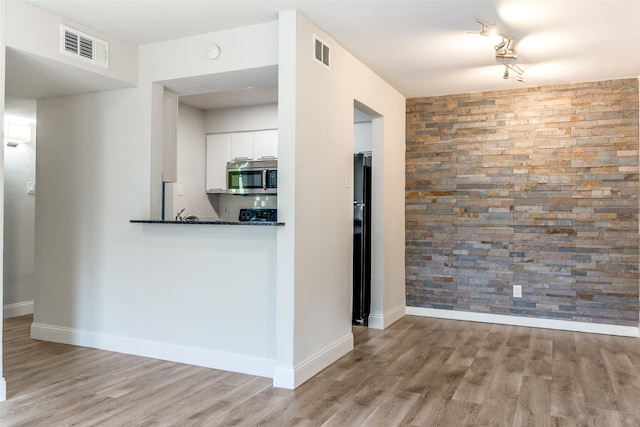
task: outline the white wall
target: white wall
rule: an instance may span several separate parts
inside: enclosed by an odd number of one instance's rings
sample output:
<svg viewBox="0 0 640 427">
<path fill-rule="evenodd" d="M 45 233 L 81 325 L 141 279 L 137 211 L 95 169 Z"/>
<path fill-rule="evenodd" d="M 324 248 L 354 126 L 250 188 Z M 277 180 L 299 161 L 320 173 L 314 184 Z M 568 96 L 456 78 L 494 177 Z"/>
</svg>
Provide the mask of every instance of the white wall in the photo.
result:
<svg viewBox="0 0 640 427">
<path fill-rule="evenodd" d="M 183 216 L 190 213 L 196 214 L 202 220 L 214 220 L 220 217 L 214 209 L 210 197 L 214 198 L 216 196 L 208 196 L 205 187 L 206 163 L 205 116 L 205 112 L 201 110 L 184 104 L 180 104 L 178 110 L 177 147 L 177 182 L 165 185 L 167 203 L 165 213 L 165 219 L 173 219 L 177 212 L 184 208 Z M 179 194 L 178 188 L 182 188 L 182 195 Z"/>
<path fill-rule="evenodd" d="M 5 59 L 6 49 L 6 0 L 0 0 L 0 70 L 3 70 L 0 74 L 0 117 L 4 117 L 5 91 L 5 71 L 6 63 Z M 4 221 L 4 192 L 3 188 L 4 174 L 4 156 L 0 153 L 0 171 L 3 171 L 0 174 L 0 189 L 0 220 Z M 6 400 L 6 382 L 4 377 L 3 362 L 3 345 L 0 349 L 0 401 Z M 4 122 L 0 120 L 0 128 L 4 135 Z M 1 241 L 4 242 L 3 230 L 0 230 Z M 3 253 L 4 243 L 0 244 L 0 253 Z M 3 336 L 3 328 L 0 327 L 0 341 Z M 0 259 L 0 270 L 3 270 L 3 263 Z M 0 305 L 2 305 L 2 296 L 0 293 Z M 2 326 L 3 322 L 0 316 L 0 326 Z"/>
<path fill-rule="evenodd" d="M 38 104 L 38 124 L 39 144 L 37 156 L 38 196 L 36 207 L 36 282 L 34 323 L 31 334 L 36 338 L 72 343 L 272 377 L 275 352 L 276 229 L 272 227 L 189 225 L 151 225 L 131 224 L 128 220 L 149 218 L 153 211 L 152 190 L 161 184 L 160 155 L 162 116 L 162 89 L 153 83 L 155 73 L 167 78 L 178 77 L 175 62 L 179 62 L 179 76 L 202 73 L 200 55 L 203 51 L 198 43 L 217 38 L 217 33 L 141 48 L 141 83 L 138 88 L 41 100 Z M 265 66 L 264 58 L 277 58 L 277 31 L 271 39 L 262 34 L 261 42 L 246 48 L 235 62 L 229 59 L 214 65 L 231 68 Z M 255 27 L 236 29 L 225 41 L 223 49 L 231 52 L 254 37 Z"/>
<path fill-rule="evenodd" d="M 269 376 L 274 353 L 275 230 L 267 228 L 178 225 L 151 225 L 129 224 L 129 218 L 143 218 L 148 213 L 150 142 L 149 121 L 139 120 L 150 107 L 151 91 L 141 88 L 41 100 L 38 104 L 38 128 L 40 139 L 37 167 L 39 182 L 36 212 L 36 308 L 32 335 L 36 338 L 65 342 Z"/>
<path fill-rule="evenodd" d="M 288 224 L 278 232 L 278 299 L 277 328 L 278 332 L 277 363 L 274 384 L 296 386 L 348 351 L 353 345 L 351 333 L 353 192 L 350 180 L 353 175 L 354 99 L 363 103 L 385 118 L 374 121 L 373 133 L 381 136 L 373 139 L 374 166 L 378 171 L 374 178 L 374 245 L 373 262 L 377 263 L 375 292 L 385 295 L 383 303 L 371 306 L 382 325 L 390 324 L 404 314 L 404 152 L 405 98 L 359 62 L 328 35 L 295 11 L 280 13 L 279 142 L 279 217 Z M 332 47 L 331 71 L 312 61 L 312 33 L 317 34 Z"/>
<path fill-rule="evenodd" d="M 32 129 L 31 136 L 31 141 L 22 143 L 15 147 L 11 147 L 4 144 L 4 192 L 5 200 L 4 215 L 4 244 L 6 249 L 4 253 L 4 317 L 33 313 L 34 271 L 34 238 L 35 194 L 27 194 L 27 182 L 35 182 L 35 170 L 36 144 L 35 125 L 23 121 L 31 121 L 35 118 L 36 101 L 23 100 L 20 104 L 33 110 L 31 114 L 9 112 L 13 116 L 19 117 L 21 122 Z M 11 100 L 6 101 L 11 104 Z"/>
<path fill-rule="evenodd" d="M 190 79 L 200 76 L 210 76 L 220 73 L 277 65 L 278 61 L 277 47 L 273 46 L 277 43 L 278 23 L 274 21 L 265 23 L 163 42 L 145 45 L 140 48 L 141 61 L 140 65 L 141 81 L 168 81 L 186 78 Z M 207 47 L 213 43 L 219 46 L 222 52 L 219 58 L 214 61 L 207 58 L 206 53 Z M 205 77 L 204 81 L 198 81 L 198 85 L 193 86 L 194 92 L 188 94 L 210 92 Z M 237 88 L 247 87 L 241 85 Z"/>
</svg>

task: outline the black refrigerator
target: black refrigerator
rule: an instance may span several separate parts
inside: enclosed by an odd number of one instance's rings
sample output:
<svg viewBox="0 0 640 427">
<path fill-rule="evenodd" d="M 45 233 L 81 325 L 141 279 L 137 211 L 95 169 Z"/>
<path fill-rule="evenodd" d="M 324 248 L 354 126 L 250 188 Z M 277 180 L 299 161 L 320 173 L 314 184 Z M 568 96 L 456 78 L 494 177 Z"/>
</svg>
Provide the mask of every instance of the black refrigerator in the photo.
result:
<svg viewBox="0 0 640 427">
<path fill-rule="evenodd" d="M 353 182 L 354 196 L 354 233 L 353 256 L 353 301 L 352 324 L 367 325 L 370 312 L 371 296 L 371 211 L 370 207 L 371 195 L 371 172 L 372 158 L 370 153 L 359 153 L 354 155 L 354 178 Z"/>
</svg>

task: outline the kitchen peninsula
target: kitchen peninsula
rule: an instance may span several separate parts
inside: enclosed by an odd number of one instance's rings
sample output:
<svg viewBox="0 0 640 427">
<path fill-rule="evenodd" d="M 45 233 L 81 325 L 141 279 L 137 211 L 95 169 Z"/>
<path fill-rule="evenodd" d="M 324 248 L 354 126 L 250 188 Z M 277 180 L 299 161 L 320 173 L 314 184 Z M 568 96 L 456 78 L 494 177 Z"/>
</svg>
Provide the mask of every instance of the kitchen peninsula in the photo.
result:
<svg viewBox="0 0 640 427">
<path fill-rule="evenodd" d="M 138 220 L 132 219 L 129 223 L 156 224 L 180 224 L 203 225 L 229 225 L 252 226 L 283 226 L 286 224 L 282 222 L 270 221 L 227 221 L 223 220 L 209 221 L 193 221 L 185 220 L 187 221 L 165 220 Z"/>
</svg>

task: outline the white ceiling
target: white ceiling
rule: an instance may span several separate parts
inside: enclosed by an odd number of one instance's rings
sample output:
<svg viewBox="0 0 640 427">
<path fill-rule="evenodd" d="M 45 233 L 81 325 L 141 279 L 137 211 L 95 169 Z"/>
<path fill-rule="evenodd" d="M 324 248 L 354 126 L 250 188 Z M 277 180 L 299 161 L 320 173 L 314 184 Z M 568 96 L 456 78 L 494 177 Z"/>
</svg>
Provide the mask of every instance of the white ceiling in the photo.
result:
<svg viewBox="0 0 640 427">
<path fill-rule="evenodd" d="M 524 85 L 512 79 L 502 79 L 504 68 L 494 59 L 494 40 L 470 32 L 479 30 L 478 18 L 497 25 L 501 32 L 515 39 L 515 48 L 519 56 L 517 64 L 526 71 L 527 87 L 640 76 L 640 32 L 638 25 L 640 14 L 640 0 L 527 0 L 513 1 L 481 0 L 347 1 L 325 0 L 274 1 L 216 0 L 31 0 L 29 2 L 126 42 L 139 45 L 278 19 L 278 11 L 298 9 L 331 35 L 339 43 L 407 97 L 414 97 L 515 88 Z"/>
</svg>

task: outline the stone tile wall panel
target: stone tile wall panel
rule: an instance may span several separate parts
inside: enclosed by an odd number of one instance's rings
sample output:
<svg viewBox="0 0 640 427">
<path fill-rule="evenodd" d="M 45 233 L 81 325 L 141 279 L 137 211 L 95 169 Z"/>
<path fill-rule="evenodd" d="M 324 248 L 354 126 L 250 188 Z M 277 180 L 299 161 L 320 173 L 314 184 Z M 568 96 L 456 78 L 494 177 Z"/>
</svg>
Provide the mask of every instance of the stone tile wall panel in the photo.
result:
<svg viewBox="0 0 640 427">
<path fill-rule="evenodd" d="M 639 119 L 637 78 L 620 80 L 414 99 L 407 100 L 406 202 L 406 252 L 407 304 L 411 306 L 637 326 L 639 313 L 638 234 L 638 137 Z M 512 285 L 522 285 L 523 297 L 515 299 L 512 295 Z"/>
</svg>

